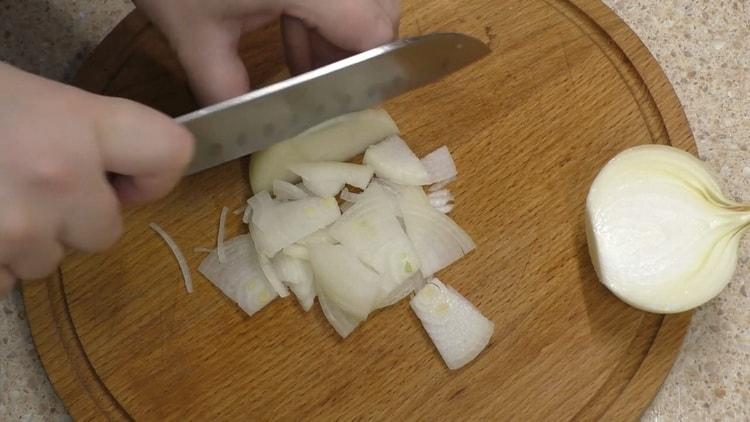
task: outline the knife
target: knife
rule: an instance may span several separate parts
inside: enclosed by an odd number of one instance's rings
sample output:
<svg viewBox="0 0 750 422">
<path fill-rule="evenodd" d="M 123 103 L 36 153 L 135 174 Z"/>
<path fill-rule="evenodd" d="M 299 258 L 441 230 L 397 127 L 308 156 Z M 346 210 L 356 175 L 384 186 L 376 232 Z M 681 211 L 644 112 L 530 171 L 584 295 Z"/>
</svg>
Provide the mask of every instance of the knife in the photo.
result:
<svg viewBox="0 0 750 422">
<path fill-rule="evenodd" d="M 287 139 L 331 118 L 375 106 L 387 100 L 435 81 L 487 55 L 490 50 L 484 43 L 467 35 L 456 33 L 435 33 L 427 35 L 403 39 L 361 53 L 291 78 L 176 118 L 194 135 L 196 142 L 194 157 L 186 172 L 190 175 L 265 148 L 276 142 Z"/>
</svg>

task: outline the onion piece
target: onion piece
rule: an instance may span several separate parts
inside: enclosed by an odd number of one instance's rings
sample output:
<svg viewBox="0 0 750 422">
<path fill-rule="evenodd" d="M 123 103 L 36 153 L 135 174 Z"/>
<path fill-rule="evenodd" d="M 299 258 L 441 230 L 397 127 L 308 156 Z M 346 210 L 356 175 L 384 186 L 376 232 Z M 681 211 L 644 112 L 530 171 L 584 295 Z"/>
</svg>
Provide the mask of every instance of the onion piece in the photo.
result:
<svg viewBox="0 0 750 422">
<path fill-rule="evenodd" d="M 300 240 L 299 243 L 304 246 L 312 246 L 316 244 L 323 243 L 333 244 L 337 243 L 335 239 L 331 236 L 328 230 L 319 230 Z"/>
<path fill-rule="evenodd" d="M 244 215 L 247 205 L 244 205 L 236 209 L 231 213 L 234 215 Z"/>
<path fill-rule="evenodd" d="M 305 311 L 309 311 L 313 305 L 316 294 L 314 284 L 314 279 L 311 264 L 307 261 L 291 257 L 283 253 L 278 253 L 272 260 L 273 265 L 280 280 L 283 282 L 292 290 L 301 306 Z"/>
<path fill-rule="evenodd" d="M 397 197 L 407 235 L 412 241 L 421 262 L 421 273 L 426 277 L 430 276 L 451 264 L 475 248 L 475 244 L 466 232 L 449 217 L 434 209 L 422 189 L 418 187 L 401 187 Z"/>
<path fill-rule="evenodd" d="M 446 145 L 439 148 L 423 157 L 421 161 L 427 171 L 429 178 L 429 183 L 432 184 L 454 179 L 457 175 L 457 170 L 453 159 Z"/>
<path fill-rule="evenodd" d="M 415 274 L 420 268 L 420 262 L 417 252 L 398 221 L 392 197 L 377 183 L 373 183 L 360 195 L 358 201 L 339 218 L 328 230 L 331 236 L 343 245 L 363 262 L 377 271 L 382 277 L 383 296 L 387 296 L 401 283 Z"/>
<path fill-rule="evenodd" d="M 290 165 L 290 170 L 301 177 L 305 186 L 316 195 L 322 197 L 335 196 L 342 190 L 345 184 L 348 184 L 362 189 L 366 188 L 373 176 L 373 169 L 368 166 L 350 163 L 336 162 L 309 162 L 307 163 L 298 163 Z"/>
<path fill-rule="evenodd" d="M 434 184 L 429 186 L 427 190 L 429 191 L 427 192 L 433 192 L 441 190 L 445 188 L 451 183 L 456 180 L 455 178 L 451 178 Z"/>
<path fill-rule="evenodd" d="M 385 110 L 366 110 L 343 115 L 320 124 L 288 140 L 277 143 L 266 149 L 252 154 L 250 158 L 250 181 L 253 192 L 271 190 L 273 180 L 283 180 L 294 183 L 299 178 L 289 170 L 289 165 L 301 162 L 326 161 L 346 161 L 363 152 L 370 145 L 392 135 L 400 133 L 396 125 Z"/>
<path fill-rule="evenodd" d="M 177 244 L 169 234 L 156 223 L 149 223 L 150 228 L 158 234 L 168 246 L 175 258 L 179 266 L 183 279 L 185 288 L 188 293 L 192 293 L 194 290 L 189 267 L 186 259 Z"/>
<path fill-rule="evenodd" d="M 284 248 L 283 248 L 281 253 L 291 257 L 307 261 L 309 261 L 309 253 L 308 248 L 300 244 L 293 244 L 289 246 Z"/>
<path fill-rule="evenodd" d="M 345 188 L 344 187 L 340 194 L 341 201 L 342 200 L 351 203 L 355 203 L 360 194 L 354 193 Z"/>
<path fill-rule="evenodd" d="M 357 319 L 347 314 L 338 307 L 329 299 L 324 295 L 326 294 L 318 293 L 318 299 L 322 310 L 326 318 L 338 334 L 343 338 L 348 337 L 358 325 L 360 321 Z"/>
<path fill-rule="evenodd" d="M 299 187 L 293 184 L 286 181 L 280 180 L 273 180 L 273 193 L 276 199 L 281 201 L 296 200 L 304 199 L 310 196 L 303 190 Z"/>
<path fill-rule="evenodd" d="M 227 296 L 235 302 L 250 316 L 257 312 L 277 297 L 277 293 L 270 285 L 260 267 L 255 249 L 249 235 L 241 235 L 225 241 L 226 263 L 219 263 L 218 254 L 215 250 L 203 260 L 197 270 L 201 273 Z"/>
<path fill-rule="evenodd" d="M 436 209 L 446 214 L 448 212 L 444 212 L 441 210 L 449 208 L 449 212 L 453 207 L 453 203 L 455 199 L 452 193 L 447 189 L 444 189 L 432 192 L 427 195 L 431 205 Z"/>
<path fill-rule="evenodd" d="M 377 303 L 381 296 L 380 283 L 380 278 L 376 272 L 366 266 L 344 246 L 321 243 L 309 248 L 310 260 L 319 294 L 324 294 L 334 304 L 352 317 L 358 320 L 365 320 Z"/>
<path fill-rule="evenodd" d="M 368 147 L 363 158 L 363 163 L 373 168 L 377 176 L 392 182 L 404 185 L 422 185 L 429 184 L 430 178 L 428 173 L 425 167 L 415 154 L 411 151 L 405 141 L 398 136 L 394 135 L 379 143 Z"/>
<path fill-rule="evenodd" d="M 276 202 L 271 199 L 267 192 L 262 192 L 252 197 L 249 204 L 252 210 L 251 227 L 251 234 L 260 253 L 268 257 L 272 257 L 282 249 L 327 226 L 334 222 L 341 214 L 335 198 L 308 198 L 300 200 L 283 202 Z"/>
<path fill-rule="evenodd" d="M 215 249 L 214 249 L 207 247 L 196 247 L 192 250 L 196 253 L 210 253 L 214 252 Z"/>
<path fill-rule="evenodd" d="M 284 285 L 276 272 L 276 270 L 268 257 L 260 253 L 257 254 L 260 267 L 262 271 L 266 277 L 268 281 L 271 286 L 279 296 L 283 298 L 289 296 L 289 291 L 285 285 Z M 257 244 L 256 247 L 257 250 Z"/>
<path fill-rule="evenodd" d="M 424 285 L 426 280 L 418 273 L 400 284 L 385 297 L 381 300 L 377 306 L 379 308 L 384 308 L 396 304 L 414 292 L 420 290 Z"/>
<path fill-rule="evenodd" d="M 494 324 L 489 320 L 472 304 L 456 291 L 435 278 L 426 284 L 409 303 L 449 369 L 457 369 L 467 364 L 480 354 L 488 344 L 494 330 Z"/>
<path fill-rule="evenodd" d="M 227 215 L 229 210 L 227 207 L 223 207 L 221 212 L 218 231 L 217 236 L 217 249 L 218 259 L 220 263 L 224 263 L 227 261 L 226 254 L 224 248 L 225 227 Z"/>
</svg>

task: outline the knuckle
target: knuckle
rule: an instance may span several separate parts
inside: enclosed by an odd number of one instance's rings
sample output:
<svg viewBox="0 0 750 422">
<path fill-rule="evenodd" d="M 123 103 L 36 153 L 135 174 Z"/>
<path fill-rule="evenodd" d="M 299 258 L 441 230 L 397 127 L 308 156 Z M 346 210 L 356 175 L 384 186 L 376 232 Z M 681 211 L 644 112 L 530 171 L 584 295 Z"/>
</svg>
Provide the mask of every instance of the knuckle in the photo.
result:
<svg viewBox="0 0 750 422">
<path fill-rule="evenodd" d="M 77 177 L 77 173 L 74 167 L 67 161 L 59 157 L 40 157 L 29 167 L 31 181 L 32 185 L 57 191 L 69 191 L 74 187 Z"/>
<path fill-rule="evenodd" d="M 4 215 L 4 216 L 0 222 L 0 240 L 13 244 L 16 243 L 22 243 L 33 239 L 35 235 L 35 226 L 29 214 L 20 209 L 17 209 Z"/>
</svg>

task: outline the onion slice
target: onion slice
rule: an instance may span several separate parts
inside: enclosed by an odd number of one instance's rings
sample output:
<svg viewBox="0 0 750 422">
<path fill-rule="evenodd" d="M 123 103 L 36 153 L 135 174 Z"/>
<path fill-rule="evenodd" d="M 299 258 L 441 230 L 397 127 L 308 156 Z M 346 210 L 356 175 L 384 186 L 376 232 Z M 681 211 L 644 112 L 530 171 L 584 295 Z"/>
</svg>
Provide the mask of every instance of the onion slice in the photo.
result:
<svg viewBox="0 0 750 422">
<path fill-rule="evenodd" d="M 270 285 L 260 267 L 255 249 L 249 235 L 241 235 L 225 241 L 226 263 L 219 263 L 218 254 L 215 250 L 205 258 L 197 270 L 202 274 L 224 294 L 235 302 L 250 316 L 257 312 L 277 297 L 277 293 Z"/>
<path fill-rule="evenodd" d="M 401 187 L 397 196 L 407 234 L 412 241 L 421 262 L 421 273 L 426 277 L 430 276 L 451 264 L 475 248 L 475 244 L 466 232 L 449 217 L 433 208 L 423 190 L 419 187 Z"/>
<path fill-rule="evenodd" d="M 218 231 L 217 236 L 217 249 L 218 259 L 220 263 L 226 263 L 227 260 L 224 246 L 225 228 L 226 220 L 229 210 L 227 207 L 223 207 L 221 212 Z"/>
<path fill-rule="evenodd" d="M 358 325 L 360 321 L 344 312 L 329 299 L 327 298 L 325 294 L 318 294 L 318 299 L 325 317 L 338 334 L 343 338 L 348 337 Z"/>
<path fill-rule="evenodd" d="M 304 199 L 310 197 L 304 190 L 297 186 L 293 184 L 286 181 L 280 180 L 273 180 L 273 193 L 276 199 L 282 201 L 295 200 L 299 200 Z"/>
<path fill-rule="evenodd" d="M 352 317 L 361 321 L 366 319 L 369 314 L 375 307 L 381 296 L 380 279 L 377 273 L 366 266 L 344 246 L 321 243 L 309 248 L 310 260 L 318 289 L 320 294 L 324 294 L 334 304 Z"/>
<path fill-rule="evenodd" d="M 267 192 L 262 192 L 252 197 L 249 204 L 252 209 L 251 232 L 258 251 L 268 257 L 272 257 L 282 249 L 331 224 L 342 214 L 334 197 L 322 198 L 308 198 L 294 201 L 280 202 L 273 201 Z"/>
<path fill-rule="evenodd" d="M 363 163 L 373 168 L 377 176 L 392 182 L 404 185 L 422 185 L 429 184 L 430 178 L 428 173 L 425 167 L 422 163 L 410 149 L 404 140 L 397 136 L 392 136 L 377 144 L 370 146 L 366 151 L 363 159 Z"/>
<path fill-rule="evenodd" d="M 484 316 L 474 305 L 453 289 L 435 278 L 427 283 L 410 302 L 412 308 L 449 369 L 457 369 L 467 364 L 480 354 L 489 342 L 494 330 L 494 324 Z"/>
<path fill-rule="evenodd" d="M 366 110 L 337 117 L 312 128 L 288 140 L 277 143 L 266 149 L 252 154 L 250 158 L 250 182 L 254 193 L 272 189 L 272 182 L 277 179 L 292 182 L 299 180 L 297 176 L 289 170 L 289 166 L 294 163 L 320 161 L 346 161 L 365 151 L 368 146 L 389 136 L 399 133 L 398 127 L 385 110 Z"/>
<path fill-rule="evenodd" d="M 185 288 L 188 293 L 193 293 L 193 285 L 189 267 L 186 259 L 177 244 L 169 234 L 156 223 L 149 223 L 150 228 L 158 234 L 168 246 L 175 258 L 179 266 L 183 279 Z"/>
<path fill-rule="evenodd" d="M 272 260 L 276 273 L 281 281 L 283 282 L 292 290 L 301 306 L 305 311 L 309 311 L 313 305 L 316 294 L 314 284 L 314 278 L 312 268 L 309 262 L 289 256 L 283 253 L 278 253 Z"/>
<path fill-rule="evenodd" d="M 373 176 L 373 169 L 367 166 L 352 163 L 332 162 L 310 162 L 290 165 L 290 170 L 302 178 L 304 186 L 316 195 L 322 197 L 334 196 L 338 194 L 346 184 L 362 189 L 366 188 Z"/>
<path fill-rule="evenodd" d="M 453 159 L 446 145 L 439 148 L 423 157 L 421 161 L 428 173 L 429 177 L 429 183 L 432 184 L 438 183 L 453 179 L 457 177 L 457 170 Z"/>
</svg>

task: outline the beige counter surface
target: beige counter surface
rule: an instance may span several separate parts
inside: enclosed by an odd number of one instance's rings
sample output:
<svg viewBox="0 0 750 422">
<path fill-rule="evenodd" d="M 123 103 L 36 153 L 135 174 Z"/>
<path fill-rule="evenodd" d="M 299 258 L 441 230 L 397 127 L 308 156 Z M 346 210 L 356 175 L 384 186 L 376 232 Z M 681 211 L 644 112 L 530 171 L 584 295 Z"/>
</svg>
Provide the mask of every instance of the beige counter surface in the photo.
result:
<svg viewBox="0 0 750 422">
<path fill-rule="evenodd" d="M 603 0 L 634 29 L 661 64 L 682 102 L 696 139 L 700 154 L 719 174 L 729 193 L 738 199 L 750 202 L 750 0 Z M 643 417 L 644 421 L 750 420 L 750 239 L 749 235 L 743 243 L 738 271 L 730 285 L 719 297 L 697 310 L 679 357 L 661 390 Z M 0 0 L 0 59 L 45 76 L 61 80 L 68 80 L 82 60 L 113 26 L 133 8 L 127 0 Z M 0 300 L 0 421 L 19 420 L 67 420 L 65 409 L 49 383 L 36 355 L 25 317 L 21 295 L 17 292 L 7 299 Z"/>
</svg>

